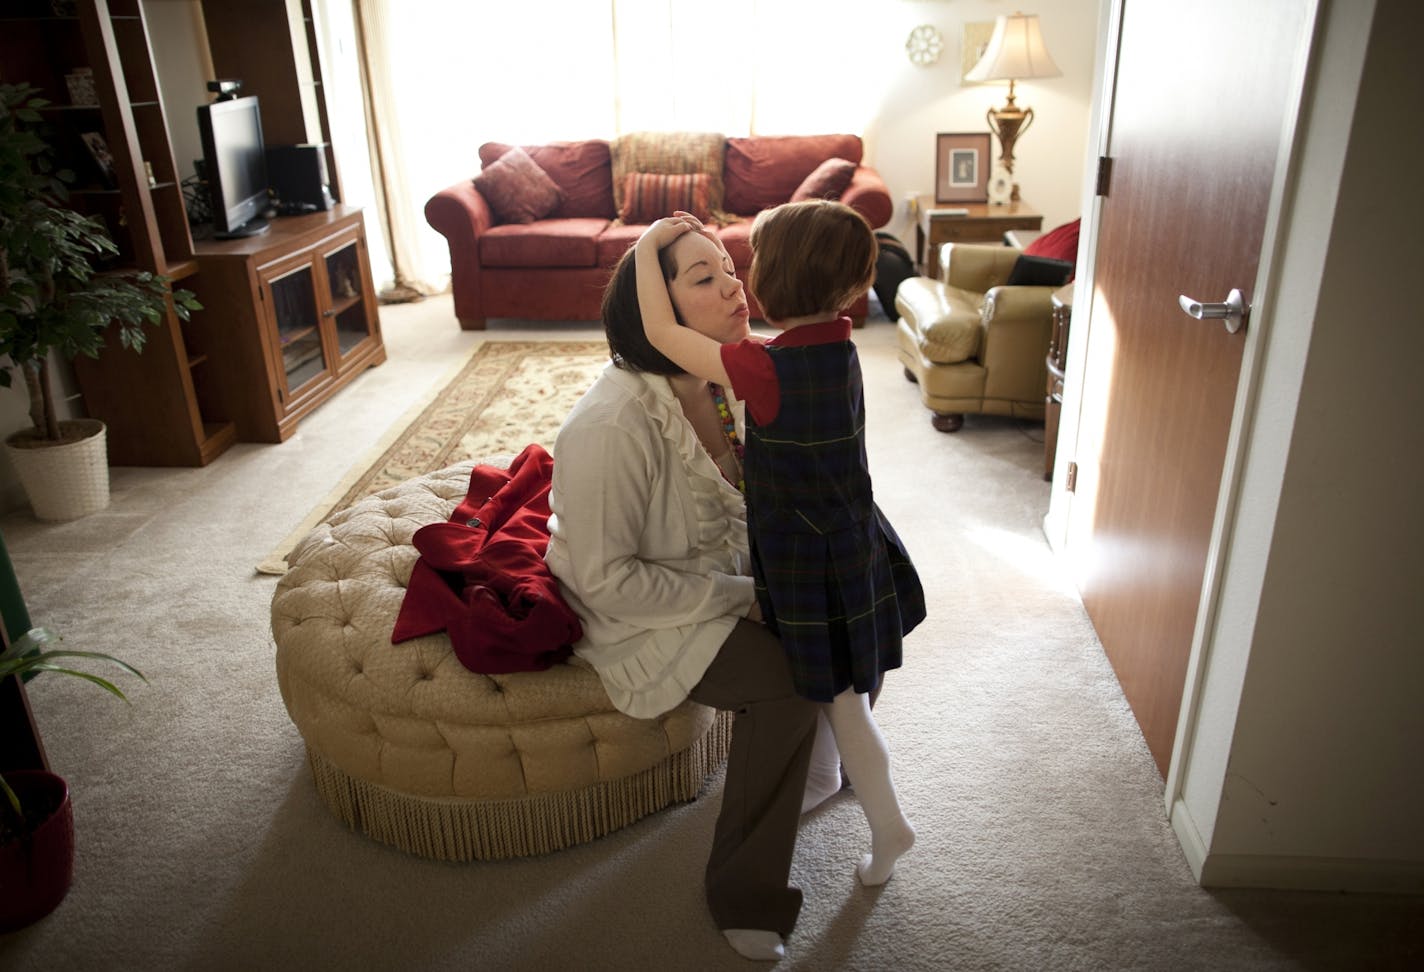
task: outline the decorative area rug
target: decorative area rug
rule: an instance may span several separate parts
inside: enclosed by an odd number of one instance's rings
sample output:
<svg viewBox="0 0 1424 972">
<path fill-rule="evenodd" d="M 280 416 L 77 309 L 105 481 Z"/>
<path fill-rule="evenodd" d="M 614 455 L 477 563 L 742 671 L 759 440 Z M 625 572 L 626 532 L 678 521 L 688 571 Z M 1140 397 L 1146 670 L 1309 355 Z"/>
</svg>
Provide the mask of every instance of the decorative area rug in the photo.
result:
<svg viewBox="0 0 1424 972">
<path fill-rule="evenodd" d="M 303 537 L 335 511 L 346 508 L 359 499 L 406 480 L 475 457 L 519 452 L 532 442 L 551 450 L 563 419 L 608 362 L 608 347 L 601 341 L 486 341 L 477 347 L 465 365 L 445 385 L 398 420 L 366 457 L 359 461 L 313 512 L 255 569 L 260 573 L 280 575 L 287 571 L 286 556 Z"/>
</svg>

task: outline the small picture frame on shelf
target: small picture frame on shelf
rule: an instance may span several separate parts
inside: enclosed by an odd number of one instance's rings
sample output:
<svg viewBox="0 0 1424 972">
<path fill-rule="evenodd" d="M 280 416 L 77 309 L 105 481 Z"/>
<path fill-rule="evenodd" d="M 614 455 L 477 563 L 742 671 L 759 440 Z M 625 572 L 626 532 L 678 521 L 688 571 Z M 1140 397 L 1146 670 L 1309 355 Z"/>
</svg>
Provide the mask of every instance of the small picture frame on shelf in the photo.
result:
<svg viewBox="0 0 1424 972">
<path fill-rule="evenodd" d="M 75 106 L 97 106 L 99 102 L 92 69 L 86 67 L 76 69 L 64 77 L 71 104 Z"/>
<path fill-rule="evenodd" d="M 95 172 L 100 183 L 106 188 L 113 189 L 118 187 L 114 161 L 103 135 L 98 132 L 84 132 L 79 135 L 93 162 Z"/>
<path fill-rule="evenodd" d="M 986 133 L 940 133 L 937 137 L 935 192 L 935 203 L 981 203 L 987 201 L 990 170 L 990 134 Z"/>
</svg>

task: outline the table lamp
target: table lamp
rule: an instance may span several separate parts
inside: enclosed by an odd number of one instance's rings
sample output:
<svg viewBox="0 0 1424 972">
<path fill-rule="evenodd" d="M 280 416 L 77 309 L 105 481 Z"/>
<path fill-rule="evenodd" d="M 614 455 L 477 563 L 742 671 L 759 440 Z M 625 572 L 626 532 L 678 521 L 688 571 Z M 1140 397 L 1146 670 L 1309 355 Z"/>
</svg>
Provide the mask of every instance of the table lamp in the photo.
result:
<svg viewBox="0 0 1424 972">
<path fill-rule="evenodd" d="M 964 77 L 970 81 L 1009 80 L 1007 103 L 1001 108 L 988 110 L 986 117 L 990 128 L 1000 140 L 1002 150 L 1000 160 L 1008 174 L 1012 176 L 1014 159 L 1013 150 L 1016 140 L 1030 125 L 1033 119 L 1032 108 L 1020 109 L 1015 102 L 1015 82 L 1019 79 L 1054 77 L 1063 74 L 1048 54 L 1041 34 L 1038 15 L 1012 14 L 997 16 L 992 35 L 983 56 Z M 1014 183 L 1010 199 L 1016 201 L 1020 199 L 1019 186 Z"/>
</svg>

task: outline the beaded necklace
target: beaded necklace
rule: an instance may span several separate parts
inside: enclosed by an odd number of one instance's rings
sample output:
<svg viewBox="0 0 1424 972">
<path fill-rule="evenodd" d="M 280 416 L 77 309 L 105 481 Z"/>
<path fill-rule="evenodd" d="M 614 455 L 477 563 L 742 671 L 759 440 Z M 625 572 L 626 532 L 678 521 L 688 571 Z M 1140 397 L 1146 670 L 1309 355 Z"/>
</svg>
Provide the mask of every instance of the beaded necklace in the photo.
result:
<svg viewBox="0 0 1424 972">
<path fill-rule="evenodd" d="M 722 424 L 723 433 L 731 448 L 738 465 L 739 479 L 735 484 L 739 491 L 745 493 L 746 489 L 743 461 L 745 449 L 736 433 L 734 420 L 722 388 L 714 382 L 709 384 L 717 412 Z"/>
</svg>

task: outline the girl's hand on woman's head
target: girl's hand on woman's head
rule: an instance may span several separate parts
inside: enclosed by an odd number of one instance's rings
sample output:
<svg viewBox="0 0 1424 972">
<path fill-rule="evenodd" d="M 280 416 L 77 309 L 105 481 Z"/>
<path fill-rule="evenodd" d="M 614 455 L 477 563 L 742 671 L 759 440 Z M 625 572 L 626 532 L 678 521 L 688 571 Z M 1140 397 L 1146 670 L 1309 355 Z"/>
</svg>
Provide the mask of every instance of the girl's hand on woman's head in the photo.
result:
<svg viewBox="0 0 1424 972">
<path fill-rule="evenodd" d="M 691 222 L 676 216 L 658 219 L 651 224 L 639 239 L 639 245 L 649 245 L 659 251 L 687 232 L 701 228 L 701 224 L 693 218 Z"/>
</svg>

